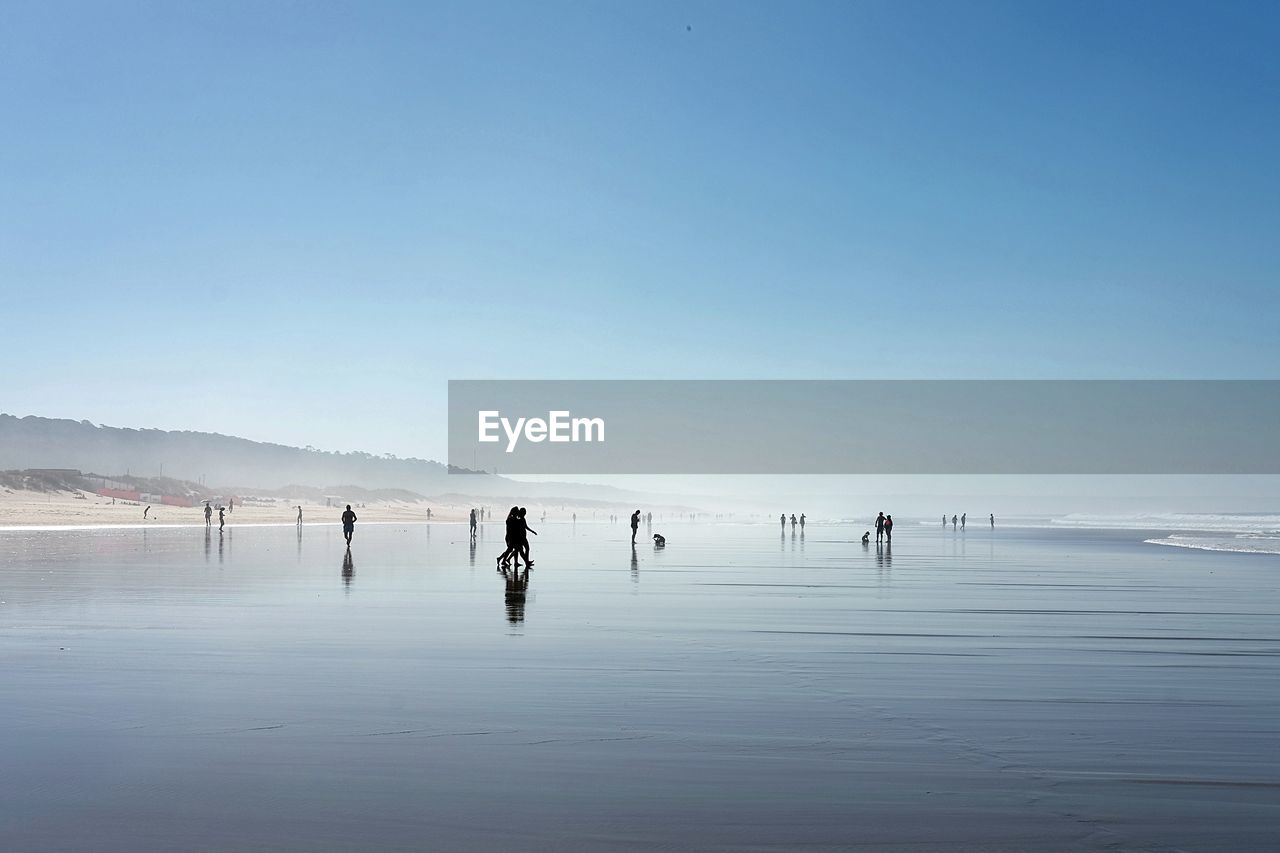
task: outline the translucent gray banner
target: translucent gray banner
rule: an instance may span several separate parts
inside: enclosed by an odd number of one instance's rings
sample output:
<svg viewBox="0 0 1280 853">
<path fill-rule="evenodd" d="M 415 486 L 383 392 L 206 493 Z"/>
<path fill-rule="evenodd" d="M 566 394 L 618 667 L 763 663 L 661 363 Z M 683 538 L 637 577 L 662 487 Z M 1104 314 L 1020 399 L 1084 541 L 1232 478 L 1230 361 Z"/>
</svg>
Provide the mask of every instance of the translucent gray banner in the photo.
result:
<svg viewBox="0 0 1280 853">
<path fill-rule="evenodd" d="M 1280 380 L 880 381 L 454 380 L 449 382 L 449 462 L 453 467 L 516 474 L 1280 474 Z"/>
</svg>

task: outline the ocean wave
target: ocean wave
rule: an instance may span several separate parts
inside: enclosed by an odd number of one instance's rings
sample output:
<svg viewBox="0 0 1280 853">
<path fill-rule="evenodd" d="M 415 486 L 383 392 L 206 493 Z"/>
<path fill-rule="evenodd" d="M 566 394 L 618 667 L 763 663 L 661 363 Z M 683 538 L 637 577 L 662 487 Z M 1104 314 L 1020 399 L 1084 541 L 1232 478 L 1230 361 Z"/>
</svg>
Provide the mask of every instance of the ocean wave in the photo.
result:
<svg viewBox="0 0 1280 853">
<path fill-rule="evenodd" d="M 1143 513 L 1130 515 L 1072 514 L 1053 519 L 1052 525 L 1066 527 L 1116 529 L 1165 529 L 1173 531 L 1197 531 L 1248 534 L 1267 536 L 1280 536 L 1280 514 L 1270 513 Z"/>
<path fill-rule="evenodd" d="M 1221 552 L 1280 555 L 1280 536 L 1266 536 L 1258 534 L 1241 534 L 1229 537 L 1219 536 L 1191 536 L 1174 534 L 1167 537 L 1143 540 L 1148 544 L 1208 551 Z"/>
</svg>

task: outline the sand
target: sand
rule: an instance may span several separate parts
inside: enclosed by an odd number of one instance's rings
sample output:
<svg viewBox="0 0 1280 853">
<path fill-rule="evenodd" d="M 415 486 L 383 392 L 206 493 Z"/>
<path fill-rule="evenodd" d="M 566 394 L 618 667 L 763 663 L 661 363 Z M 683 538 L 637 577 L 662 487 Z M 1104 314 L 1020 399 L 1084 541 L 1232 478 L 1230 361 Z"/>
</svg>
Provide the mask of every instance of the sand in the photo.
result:
<svg viewBox="0 0 1280 853">
<path fill-rule="evenodd" d="M 90 492 L 35 492 L 0 488 L 0 528 L 29 527 L 121 527 L 204 526 L 203 505 L 192 508 L 177 507 L 153 503 L 145 521 L 142 513 L 147 505 L 106 498 Z M 489 505 L 494 513 L 505 513 L 506 508 L 489 499 L 476 498 L 474 503 L 458 503 L 458 496 L 445 499 L 420 501 L 372 501 L 355 505 L 356 512 L 371 522 L 425 522 L 430 508 L 432 521 L 465 522 L 472 506 Z M 292 524 L 296 522 L 298 499 L 237 504 L 227 518 L 228 523 L 236 526 Z M 302 501 L 304 524 L 336 523 L 344 507 L 333 507 Z M 567 515 L 568 511 L 556 506 L 547 510 L 550 514 Z M 539 518 L 542 511 L 541 505 L 531 504 L 530 509 Z M 216 505 L 212 524 L 218 525 Z"/>
<path fill-rule="evenodd" d="M 220 535 L 182 527 L 0 533 L 0 633 L 5 659 L 0 726 L 0 850 L 91 850 L 812 851 L 1270 851 L 1280 830 L 1279 637 L 1280 557 L 1202 552 L 1143 544 L 1153 531 L 899 530 L 891 552 L 852 543 L 852 530 L 812 525 L 803 538 L 768 527 L 662 524 L 668 548 L 629 547 L 625 525 L 540 524 L 528 594 L 515 598 L 491 562 L 501 547 L 499 527 L 486 527 L 472 544 L 461 524 L 359 524 L 349 553 L 336 528 L 235 527 Z"/>
</svg>

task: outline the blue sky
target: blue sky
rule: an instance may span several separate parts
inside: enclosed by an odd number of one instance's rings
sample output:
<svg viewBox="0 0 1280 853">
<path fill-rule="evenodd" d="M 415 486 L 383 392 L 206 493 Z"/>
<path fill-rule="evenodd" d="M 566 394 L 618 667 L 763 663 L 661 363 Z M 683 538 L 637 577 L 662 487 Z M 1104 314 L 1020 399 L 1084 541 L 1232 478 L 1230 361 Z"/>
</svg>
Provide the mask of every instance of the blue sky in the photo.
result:
<svg viewBox="0 0 1280 853">
<path fill-rule="evenodd" d="M 203 429 L 292 444 L 443 457 L 448 378 L 1276 378 L 1280 370 L 1280 8 L 1274 4 L 1096 3 L 99 3 L 17 2 L 0 7 L 0 263 L 8 357 L 0 410 L 132 426 Z"/>
</svg>

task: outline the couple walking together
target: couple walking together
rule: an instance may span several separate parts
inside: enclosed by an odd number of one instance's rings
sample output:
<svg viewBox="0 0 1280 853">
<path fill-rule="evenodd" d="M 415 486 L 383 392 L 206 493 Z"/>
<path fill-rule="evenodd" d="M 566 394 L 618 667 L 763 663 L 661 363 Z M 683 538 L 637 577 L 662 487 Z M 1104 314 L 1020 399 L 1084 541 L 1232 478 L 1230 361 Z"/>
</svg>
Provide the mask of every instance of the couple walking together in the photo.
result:
<svg viewBox="0 0 1280 853">
<path fill-rule="evenodd" d="M 516 568 L 520 565 L 520 560 L 523 556 L 527 568 L 532 565 L 529 553 L 528 533 L 538 534 L 526 523 L 526 509 L 513 506 L 506 519 L 506 540 L 507 548 L 497 560 L 500 567 L 506 567 L 513 557 Z"/>
</svg>

